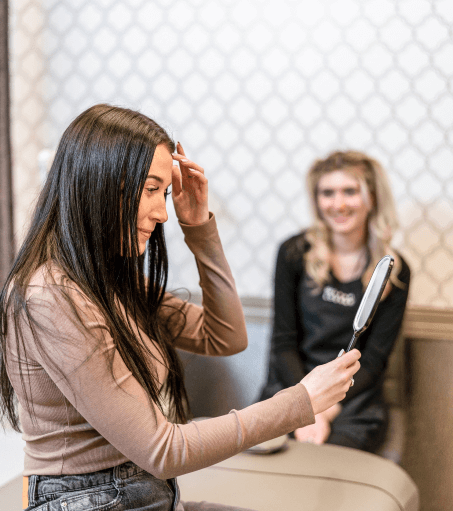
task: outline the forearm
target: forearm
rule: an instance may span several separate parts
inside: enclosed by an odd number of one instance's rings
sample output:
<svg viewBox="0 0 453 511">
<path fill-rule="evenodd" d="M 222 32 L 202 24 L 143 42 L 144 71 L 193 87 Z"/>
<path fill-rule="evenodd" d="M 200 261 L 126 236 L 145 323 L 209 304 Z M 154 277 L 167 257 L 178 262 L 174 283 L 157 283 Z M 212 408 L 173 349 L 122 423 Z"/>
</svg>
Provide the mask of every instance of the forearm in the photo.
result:
<svg viewBox="0 0 453 511">
<path fill-rule="evenodd" d="M 301 320 L 297 297 L 298 284 L 301 278 L 301 268 L 287 256 L 287 243 L 283 243 L 279 250 L 276 265 L 274 287 L 274 312 L 271 342 L 271 359 L 275 361 L 277 372 L 281 381 L 287 387 L 295 384 L 306 375 L 298 349 L 300 340 L 299 335 Z"/>
<path fill-rule="evenodd" d="M 114 446 L 134 462 L 160 479 L 167 479 L 207 467 L 226 459 L 254 445 L 288 433 L 297 428 L 313 423 L 314 417 L 309 398 L 303 385 L 299 384 L 277 394 L 272 398 L 238 411 L 234 410 L 223 416 L 183 425 L 170 423 L 158 413 L 155 422 L 145 406 L 139 409 L 131 403 L 133 408 L 128 408 L 129 414 L 121 420 L 115 430 L 105 430 L 102 424 L 96 424 Z M 128 431 L 128 435 L 124 435 L 124 430 Z"/>
<path fill-rule="evenodd" d="M 198 226 L 182 226 L 187 245 L 195 256 L 200 278 L 200 284 L 202 291 L 202 308 L 185 302 L 167 293 L 161 312 L 162 319 L 170 318 L 169 328 L 176 334 L 175 347 L 191 352 L 208 355 L 229 355 L 237 353 L 247 348 L 247 333 L 243 311 L 232 274 L 224 253 L 218 233 L 214 216 L 211 214 L 210 220 L 205 224 Z M 177 331 L 181 321 L 171 324 L 174 319 L 170 317 L 174 309 L 180 309 L 185 317 L 185 325 Z"/>
</svg>

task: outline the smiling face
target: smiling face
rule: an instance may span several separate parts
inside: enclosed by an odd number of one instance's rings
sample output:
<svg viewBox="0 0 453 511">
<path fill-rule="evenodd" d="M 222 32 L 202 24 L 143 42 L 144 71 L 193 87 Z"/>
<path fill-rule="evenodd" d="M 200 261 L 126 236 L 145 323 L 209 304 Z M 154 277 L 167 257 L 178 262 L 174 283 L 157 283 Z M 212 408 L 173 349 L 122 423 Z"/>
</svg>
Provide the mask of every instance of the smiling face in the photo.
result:
<svg viewBox="0 0 453 511">
<path fill-rule="evenodd" d="M 331 230 L 334 235 L 348 235 L 362 231 L 364 237 L 366 234 L 366 228 L 368 216 L 372 208 L 369 193 L 364 193 L 358 179 L 352 175 L 362 172 L 360 168 L 354 168 L 349 172 L 345 170 L 335 170 L 323 175 L 319 180 L 317 188 L 317 205 L 320 216 Z"/>
<path fill-rule="evenodd" d="M 166 202 L 167 190 L 172 181 L 172 174 L 173 160 L 169 150 L 166 144 L 161 144 L 156 147 L 153 158 L 139 203 L 137 222 L 137 232 L 139 248 L 139 253 L 143 254 L 146 248 L 146 242 L 151 236 L 157 224 L 166 222 L 168 218 L 166 207 Z"/>
</svg>

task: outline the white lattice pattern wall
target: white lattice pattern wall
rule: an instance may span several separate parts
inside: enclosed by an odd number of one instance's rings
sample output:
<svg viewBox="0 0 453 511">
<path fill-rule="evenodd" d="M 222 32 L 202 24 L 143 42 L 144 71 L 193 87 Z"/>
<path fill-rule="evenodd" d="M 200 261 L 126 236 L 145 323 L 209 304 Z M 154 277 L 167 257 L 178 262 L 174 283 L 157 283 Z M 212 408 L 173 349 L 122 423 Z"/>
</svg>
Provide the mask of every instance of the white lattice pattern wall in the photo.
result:
<svg viewBox="0 0 453 511">
<path fill-rule="evenodd" d="M 205 167 L 210 183 L 212 209 L 216 212 L 224 245 L 242 296 L 269 297 L 277 243 L 310 223 L 303 179 L 311 160 L 337 148 L 356 148 L 370 153 L 387 167 L 398 206 L 401 230 L 395 241 L 412 267 L 414 277 L 411 295 L 412 304 L 448 307 L 453 305 L 453 6 L 452 0 L 317 0 L 127 0 L 12 0 L 12 82 L 15 168 L 18 230 L 26 221 L 29 207 L 39 185 L 37 155 L 42 148 L 54 148 L 62 132 L 74 116 L 93 103 L 108 102 L 139 109 L 161 123 L 183 144 L 188 155 Z M 196 291 L 198 280 L 194 263 L 171 214 L 167 232 L 172 268 L 171 287 L 183 286 Z"/>
</svg>

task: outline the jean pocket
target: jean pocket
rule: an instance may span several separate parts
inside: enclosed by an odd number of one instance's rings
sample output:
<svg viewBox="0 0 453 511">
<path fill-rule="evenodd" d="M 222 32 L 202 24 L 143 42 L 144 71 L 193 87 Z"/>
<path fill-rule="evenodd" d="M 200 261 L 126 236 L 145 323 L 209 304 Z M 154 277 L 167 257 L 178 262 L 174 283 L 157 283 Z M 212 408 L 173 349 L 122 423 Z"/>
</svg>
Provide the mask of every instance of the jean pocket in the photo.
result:
<svg viewBox="0 0 453 511">
<path fill-rule="evenodd" d="M 66 494 L 58 499 L 61 511 L 105 511 L 114 510 L 116 506 L 121 502 L 122 494 L 117 488 L 113 486 L 100 490 L 99 488 L 76 493 L 76 495 Z"/>
</svg>

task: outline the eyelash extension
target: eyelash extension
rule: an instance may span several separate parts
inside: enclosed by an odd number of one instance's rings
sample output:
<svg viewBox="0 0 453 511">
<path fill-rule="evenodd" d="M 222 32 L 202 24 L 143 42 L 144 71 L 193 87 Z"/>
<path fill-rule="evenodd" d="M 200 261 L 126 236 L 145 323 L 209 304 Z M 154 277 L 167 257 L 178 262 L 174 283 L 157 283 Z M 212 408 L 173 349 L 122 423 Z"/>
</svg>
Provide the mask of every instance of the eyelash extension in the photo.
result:
<svg viewBox="0 0 453 511">
<path fill-rule="evenodd" d="M 147 191 L 150 192 L 158 191 L 160 189 L 158 188 L 147 188 Z M 172 193 L 170 189 L 170 191 L 166 190 L 165 190 L 164 194 L 166 197 Z"/>
</svg>

